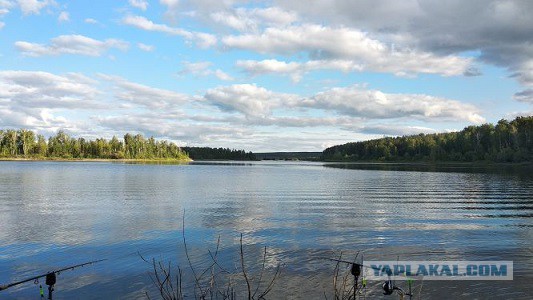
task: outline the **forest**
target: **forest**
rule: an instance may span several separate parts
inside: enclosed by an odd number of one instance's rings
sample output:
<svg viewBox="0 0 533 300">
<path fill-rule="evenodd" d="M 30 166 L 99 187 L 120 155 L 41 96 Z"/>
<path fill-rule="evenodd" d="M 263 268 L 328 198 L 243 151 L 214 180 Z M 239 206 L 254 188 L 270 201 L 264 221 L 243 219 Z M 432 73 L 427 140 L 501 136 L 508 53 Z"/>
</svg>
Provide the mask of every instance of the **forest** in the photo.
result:
<svg viewBox="0 0 533 300">
<path fill-rule="evenodd" d="M 196 160 L 256 160 L 256 156 L 251 152 L 246 152 L 243 150 L 238 150 L 226 148 L 195 147 L 184 147 L 181 149 L 188 154 L 191 159 Z"/>
<path fill-rule="evenodd" d="M 146 138 L 139 134 L 134 135 L 126 133 L 121 141 L 115 136 L 109 140 L 102 138 L 98 138 L 94 140 L 89 140 L 82 138 L 74 138 L 60 130 L 57 134 L 46 139 L 43 135 L 36 135 L 33 131 L 24 129 L 18 130 L 0 130 L 0 157 L 9 158 L 50 159 L 152 159 L 185 160 L 189 159 L 186 153 L 174 143 L 166 141 L 157 141 L 152 137 Z"/>
<path fill-rule="evenodd" d="M 335 146 L 325 149 L 322 154 L 322 160 L 329 161 L 414 161 L 472 162 L 476 161 L 499 162 L 533 162 L 533 116 L 526 117 L 518 117 L 511 121 L 503 119 L 496 124 L 485 124 L 478 126 L 469 126 L 458 132 L 431 134 L 425 134 L 397 137 L 387 137 L 373 140 L 349 143 Z"/>
</svg>

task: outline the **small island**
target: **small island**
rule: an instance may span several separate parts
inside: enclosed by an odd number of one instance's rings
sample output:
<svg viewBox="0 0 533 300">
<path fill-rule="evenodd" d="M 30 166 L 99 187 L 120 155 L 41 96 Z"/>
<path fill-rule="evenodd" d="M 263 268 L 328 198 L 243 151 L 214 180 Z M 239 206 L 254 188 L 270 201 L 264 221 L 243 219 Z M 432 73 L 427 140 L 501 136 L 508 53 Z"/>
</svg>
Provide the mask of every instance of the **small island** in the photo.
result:
<svg viewBox="0 0 533 300">
<path fill-rule="evenodd" d="M 36 135 L 32 130 L 21 129 L 19 130 L 0 130 L 0 160 L 56 160 L 79 161 L 100 161 L 104 160 L 123 161 L 133 161 L 146 162 L 153 161 L 176 162 L 187 162 L 192 160 L 177 144 L 164 140 L 156 140 L 152 137 L 146 138 L 139 134 L 135 135 L 128 133 L 120 141 L 115 135 L 109 140 L 102 138 L 91 140 L 83 138 L 73 138 L 60 129 L 57 134 L 46 139 L 43 135 Z"/>
<path fill-rule="evenodd" d="M 147 138 L 140 134 L 134 134 L 126 133 L 122 140 L 114 136 L 109 140 L 102 138 L 91 140 L 83 138 L 73 138 L 60 129 L 57 134 L 46 139 L 42 134 L 35 134 L 32 130 L 23 129 L 15 130 L 0 130 L 0 160 L 42 160 L 65 161 L 111 161 L 134 162 L 180 163 L 195 160 L 256 160 L 255 154 L 241 150 L 225 148 L 197 147 L 180 147 L 174 143 L 166 140 L 157 140 L 153 137 Z"/>
</svg>

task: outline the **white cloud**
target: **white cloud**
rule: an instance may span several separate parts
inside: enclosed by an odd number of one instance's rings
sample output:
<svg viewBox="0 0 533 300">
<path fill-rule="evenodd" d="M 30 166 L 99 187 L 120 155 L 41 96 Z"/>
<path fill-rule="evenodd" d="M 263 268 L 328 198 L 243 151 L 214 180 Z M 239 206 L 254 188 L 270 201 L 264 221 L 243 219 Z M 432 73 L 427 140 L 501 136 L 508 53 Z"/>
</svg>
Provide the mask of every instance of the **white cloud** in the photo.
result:
<svg viewBox="0 0 533 300">
<path fill-rule="evenodd" d="M 9 13 L 11 8 L 13 7 L 13 3 L 9 1 L 5 0 L 0 0 L 0 18 L 3 17 Z M 0 31 L 5 25 L 5 23 L 1 21 L 0 22 Z"/>
<path fill-rule="evenodd" d="M 120 77 L 101 74 L 95 79 L 76 73 L 57 75 L 45 72 L 13 71 L 0 71 L 0 125 L 15 127 L 24 127 L 52 132 L 61 128 L 74 132 L 99 136 L 117 132 L 134 131 L 160 138 L 170 138 L 184 143 L 232 146 L 265 150 L 275 147 L 285 151 L 291 147 L 319 150 L 322 144 L 338 143 L 385 134 L 396 135 L 435 131 L 424 125 L 444 121 L 476 123 L 484 121 L 474 106 L 449 99 L 413 94 L 389 94 L 359 86 L 333 88 L 309 97 L 275 92 L 252 84 L 238 84 L 210 89 L 202 96 L 185 95 L 178 92 L 133 82 Z M 190 64 L 190 69 L 199 72 L 207 70 L 212 66 L 208 61 Z M 403 125 L 406 121 L 419 120 L 422 125 Z M 303 128 L 314 128 L 306 132 Z"/>
<path fill-rule="evenodd" d="M 41 10 L 46 7 L 49 6 L 53 6 L 57 3 L 53 0 L 45 0 L 41 1 L 37 0 L 16 0 L 19 5 L 24 15 L 39 14 L 40 14 Z"/>
<path fill-rule="evenodd" d="M 256 117 L 264 117 L 269 115 L 272 113 L 272 109 L 278 107 L 283 103 L 288 101 L 295 96 L 284 94 L 274 93 L 264 88 L 249 84 L 237 84 L 235 85 L 219 87 L 208 90 L 204 96 L 204 99 L 223 110 L 231 112 L 234 111 L 240 112 L 247 116 Z"/>
<path fill-rule="evenodd" d="M 161 32 L 174 35 L 178 35 L 188 39 L 192 39 L 193 35 L 192 33 L 186 30 L 180 28 L 176 28 L 163 24 L 158 24 L 154 23 L 146 18 L 141 16 L 127 16 L 122 19 L 123 24 L 129 25 L 148 31 L 152 31 Z"/>
<path fill-rule="evenodd" d="M 173 35 L 177 35 L 182 37 L 189 41 L 194 42 L 201 48 L 207 48 L 212 46 L 216 44 L 217 40 L 215 36 L 211 34 L 199 32 L 193 32 L 189 31 L 179 28 L 173 27 L 163 24 L 157 24 L 141 16 L 128 16 L 122 19 L 122 23 L 128 25 L 133 26 L 140 29 L 148 31 L 152 31 L 161 32 Z"/>
<path fill-rule="evenodd" d="M 242 120 L 241 119 L 235 120 L 227 120 L 239 124 L 244 124 L 250 126 L 276 126 L 282 128 L 288 128 L 295 127 L 293 128 L 315 127 L 315 128 L 324 127 L 342 128 L 348 130 L 353 130 L 355 124 L 361 124 L 361 118 L 357 118 L 342 116 L 323 117 L 309 116 L 265 116 L 257 117 L 249 116 Z"/>
<path fill-rule="evenodd" d="M 339 70 L 343 72 L 363 71 L 363 66 L 352 61 L 348 60 L 315 60 L 304 62 L 305 63 L 279 61 L 274 59 L 270 59 L 268 60 L 257 61 L 251 60 L 240 60 L 236 62 L 236 66 L 242 68 L 247 73 L 253 76 L 269 74 L 281 74 L 290 75 L 294 82 L 299 82 L 304 74 L 311 71 L 322 70 Z"/>
<path fill-rule="evenodd" d="M 8 0 L 0 0 L 0 9 L 3 10 L 2 13 L 5 14 L 9 12 L 9 9 L 13 7 L 14 5 L 14 3 L 12 1 Z"/>
<path fill-rule="evenodd" d="M 249 9 L 245 8 L 239 8 L 232 10 L 217 11 L 210 14 L 210 18 L 217 23 L 221 24 L 236 30 L 244 32 L 249 31 L 256 31 L 265 26 L 271 26 L 282 27 L 297 21 L 298 17 L 296 13 L 287 11 L 276 7 L 268 7 L 266 8 L 253 8 Z"/>
<path fill-rule="evenodd" d="M 0 98 L 10 104 L 24 105 L 35 108 L 78 108 L 88 108 L 93 107 L 94 103 L 88 103 L 94 100 L 100 94 L 98 90 L 92 86 L 96 83 L 93 80 L 80 74 L 71 73 L 61 76 L 45 72 L 23 71 L 0 71 Z"/>
<path fill-rule="evenodd" d="M 226 81 L 233 81 L 234 79 L 233 77 L 219 69 L 216 69 L 213 74 L 214 74 L 214 76 L 221 80 Z"/>
<path fill-rule="evenodd" d="M 159 2 L 163 5 L 167 7 L 167 9 L 165 13 L 165 16 L 169 19 L 175 22 L 177 18 L 179 13 L 179 10 L 178 10 L 180 2 L 179 0 L 160 0 Z"/>
<path fill-rule="evenodd" d="M 131 103 L 136 104 L 155 109 L 162 109 L 175 108 L 180 106 L 187 102 L 189 98 L 187 95 L 182 94 L 172 91 L 152 87 L 132 82 L 129 81 L 120 77 L 101 74 L 100 77 L 108 82 L 112 82 L 114 85 L 114 94 L 117 99 Z"/>
<path fill-rule="evenodd" d="M 134 7 L 140 9 L 144 11 L 148 8 L 148 2 L 144 0 L 129 0 L 129 4 Z"/>
<path fill-rule="evenodd" d="M 352 69 L 355 67 L 371 71 L 390 72 L 401 76 L 405 76 L 411 73 L 421 73 L 440 74 L 446 76 L 462 75 L 471 68 L 472 59 L 455 56 L 439 56 L 426 52 L 419 52 L 408 49 L 400 49 L 385 44 L 375 39 L 369 37 L 367 33 L 354 29 L 343 27 L 336 28 L 310 24 L 306 24 L 298 26 L 291 26 L 284 28 L 268 28 L 259 34 L 247 34 L 227 36 L 222 39 L 223 45 L 228 48 L 249 50 L 265 54 L 273 54 L 292 55 L 306 52 L 312 58 L 317 59 L 310 64 L 331 64 L 322 68 L 330 68 L 334 62 L 326 62 L 331 60 L 348 62 Z M 303 70 L 312 66 L 304 66 Z M 346 64 L 342 63 L 339 67 Z"/>
<path fill-rule="evenodd" d="M 61 22 L 66 22 L 70 21 L 70 14 L 68 12 L 64 11 L 63 11 L 59 14 L 58 19 L 58 21 Z"/>
<path fill-rule="evenodd" d="M 148 45 L 143 43 L 138 43 L 137 45 L 139 49 L 146 52 L 150 52 L 154 50 L 155 48 L 156 47 L 152 45 Z"/>
<path fill-rule="evenodd" d="M 528 12 L 533 11 L 533 1 L 505 0 L 468 1 L 454 0 L 445 1 L 439 0 L 427 0 L 423 1 L 411 0 L 400 1 L 392 0 L 364 1 L 340 0 L 315 0 L 311 6 L 306 1 L 292 0 L 277 0 L 273 3 L 285 9 L 296 11 L 303 18 L 310 22 L 320 22 L 334 26 L 348 26 L 356 28 L 363 28 L 373 34 L 425 52 L 443 55 L 452 55 L 467 52 L 480 53 L 476 60 L 505 68 L 523 85 L 532 86 L 526 83 L 531 81 L 533 72 L 526 67 L 533 54 L 532 50 L 533 36 L 531 32 L 533 21 Z"/>
<path fill-rule="evenodd" d="M 203 77 L 212 75 L 223 81 L 231 81 L 235 79 L 228 74 L 219 69 L 214 70 L 210 69 L 213 63 L 209 62 L 183 62 L 183 69 L 178 74 L 191 74 L 195 76 L 199 76 Z"/>
<path fill-rule="evenodd" d="M 276 117 L 273 111 L 278 108 L 283 108 L 285 112 L 296 109 L 318 109 L 327 114 L 334 113 L 350 117 L 362 118 L 370 120 L 379 119 L 397 119 L 406 118 L 427 121 L 455 121 L 460 120 L 478 124 L 485 121 L 475 106 L 454 100 L 419 94 L 389 94 L 374 90 L 370 90 L 357 86 L 338 88 L 333 88 L 310 97 L 303 97 L 293 94 L 285 94 L 273 92 L 261 87 L 249 84 L 237 84 L 229 86 L 219 87 L 207 91 L 203 99 L 224 111 L 241 113 L 248 118 L 267 118 L 272 116 Z"/>
<path fill-rule="evenodd" d="M 51 39 L 50 44 L 46 45 L 21 41 L 16 41 L 15 46 L 23 55 L 36 57 L 50 55 L 54 56 L 64 54 L 70 54 L 92 56 L 101 56 L 103 53 L 112 48 L 116 48 L 125 51 L 130 45 L 126 42 L 115 39 L 108 39 L 103 41 L 97 40 L 81 35 L 64 35 Z"/>
<path fill-rule="evenodd" d="M 305 99 L 302 104 L 304 106 L 333 111 L 346 115 L 362 117 L 370 119 L 399 118 L 414 118 L 428 121 L 445 120 L 462 120 L 478 124 L 486 121 L 479 113 L 477 108 L 472 105 L 453 100 L 420 94 L 388 94 L 380 91 L 364 89 L 357 86 L 343 88 L 334 88 L 324 92 L 319 93 L 312 97 Z"/>
<path fill-rule="evenodd" d="M 96 20 L 91 18 L 87 18 L 83 21 L 86 23 L 91 24 L 97 24 L 100 23 Z"/>
<path fill-rule="evenodd" d="M 33 129 L 46 129 L 54 131 L 60 128 L 69 129 L 77 129 L 76 120 L 58 115 L 59 111 L 69 111 L 68 115 L 72 115 L 73 111 L 102 109 L 110 107 L 98 100 L 102 94 L 95 86 L 96 82 L 80 74 L 70 73 L 63 75 L 57 75 L 45 72 L 23 71 L 0 71 L 0 125 L 15 127 L 29 127 Z"/>
</svg>

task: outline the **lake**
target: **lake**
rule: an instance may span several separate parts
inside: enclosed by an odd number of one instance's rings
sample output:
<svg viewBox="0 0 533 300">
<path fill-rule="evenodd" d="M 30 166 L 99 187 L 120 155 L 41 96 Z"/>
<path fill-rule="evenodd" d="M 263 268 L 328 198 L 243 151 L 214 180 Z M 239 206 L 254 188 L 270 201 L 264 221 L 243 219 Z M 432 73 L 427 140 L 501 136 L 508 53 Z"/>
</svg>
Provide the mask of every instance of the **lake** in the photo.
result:
<svg viewBox="0 0 533 300">
<path fill-rule="evenodd" d="M 358 251 L 369 260 L 514 260 L 514 281 L 437 281 L 415 282 L 416 289 L 422 284 L 421 299 L 531 299 L 533 276 L 533 170 L 526 168 L 449 166 L 437 167 L 420 165 L 334 164 L 299 162 L 199 162 L 183 165 L 134 164 L 104 162 L 0 162 L 0 284 L 5 284 L 67 266 L 97 259 L 108 259 L 103 262 L 60 273 L 53 299 L 145 299 L 145 292 L 157 299 L 157 291 L 150 278 L 151 265 L 142 259 L 172 260 L 172 266 L 179 265 L 191 278 L 184 250 L 183 231 L 192 263 L 200 269 L 212 262 L 208 250 L 214 251 L 220 235 L 219 261 L 225 268 L 238 270 L 240 234 L 243 233 L 243 247 L 250 273 L 257 275 L 257 265 L 261 265 L 263 247 L 267 247 L 265 278 L 272 275 L 276 266 L 281 263 L 281 274 L 269 298 L 316 299 L 332 298 L 332 281 L 335 263 L 324 258 L 344 257 L 352 260 Z M 30 282 L 0 292 L 0 299 L 38 299 L 38 285 Z M 366 293 L 368 299 L 398 299 L 398 296 L 382 296 L 381 282 L 369 282 Z M 341 265 L 341 273 L 346 273 L 346 265 Z"/>
</svg>

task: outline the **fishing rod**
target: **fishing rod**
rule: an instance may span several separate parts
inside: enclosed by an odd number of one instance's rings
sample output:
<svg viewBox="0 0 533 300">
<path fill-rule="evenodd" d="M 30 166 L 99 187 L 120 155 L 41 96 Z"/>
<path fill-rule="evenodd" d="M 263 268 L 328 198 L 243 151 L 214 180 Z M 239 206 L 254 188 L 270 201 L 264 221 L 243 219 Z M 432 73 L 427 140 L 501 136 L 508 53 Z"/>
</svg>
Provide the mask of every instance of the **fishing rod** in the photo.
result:
<svg viewBox="0 0 533 300">
<path fill-rule="evenodd" d="M 65 271 L 70 270 L 92 264 L 100 262 L 107 260 L 108 259 L 101 259 L 99 260 L 91 261 L 67 267 L 49 272 L 36 276 L 16 282 L 5 285 L 0 285 L 0 291 L 5 290 L 11 287 L 32 281 L 36 281 L 40 278 L 45 277 L 45 282 L 48 287 L 48 299 L 52 299 L 53 286 L 54 286 L 57 280 L 56 278 L 56 274 L 59 275 L 59 273 Z M 40 286 L 40 292 L 41 298 L 44 298 L 44 293 L 41 284 Z"/>
</svg>

